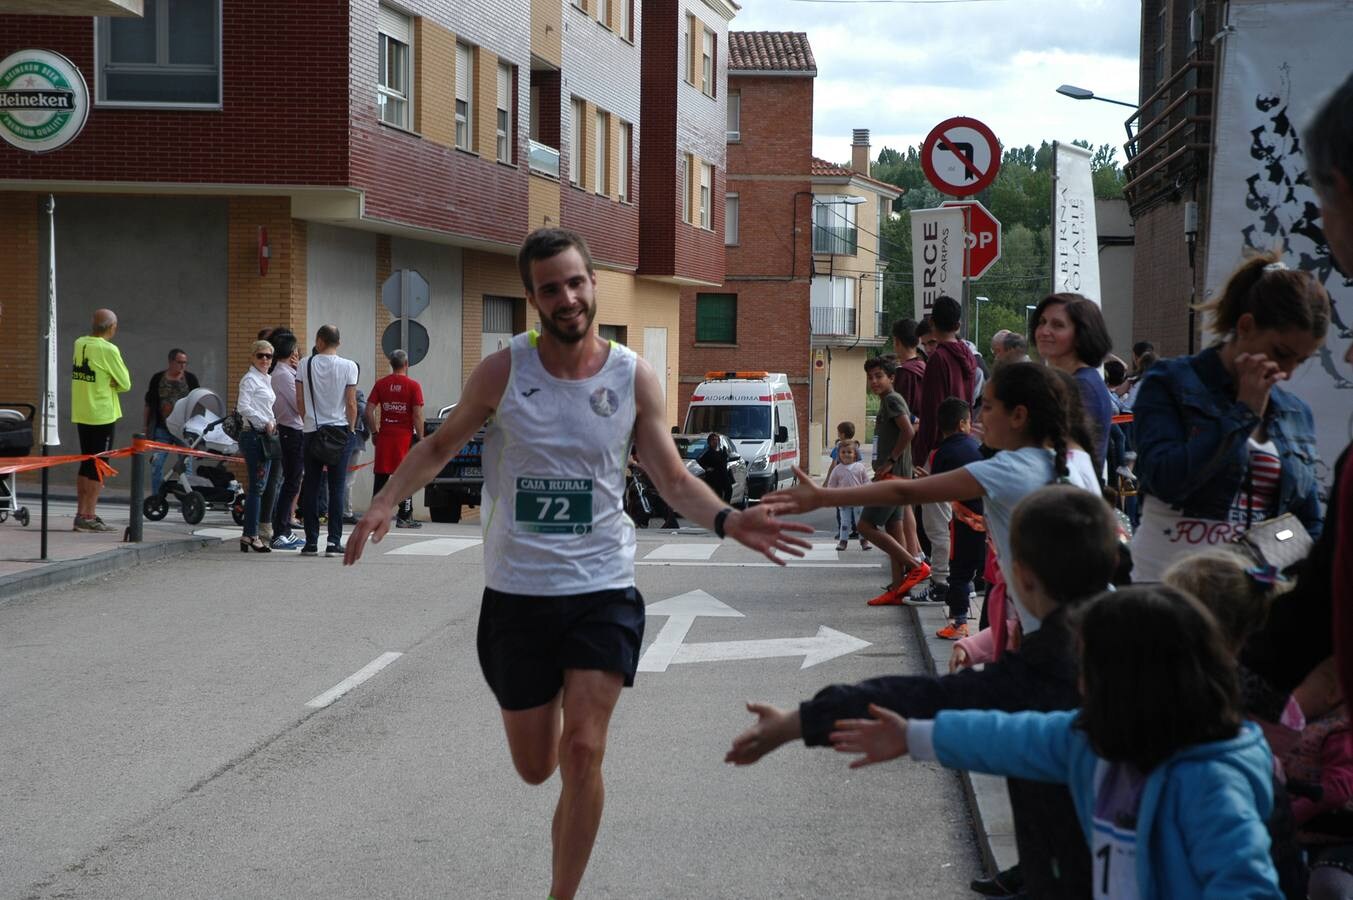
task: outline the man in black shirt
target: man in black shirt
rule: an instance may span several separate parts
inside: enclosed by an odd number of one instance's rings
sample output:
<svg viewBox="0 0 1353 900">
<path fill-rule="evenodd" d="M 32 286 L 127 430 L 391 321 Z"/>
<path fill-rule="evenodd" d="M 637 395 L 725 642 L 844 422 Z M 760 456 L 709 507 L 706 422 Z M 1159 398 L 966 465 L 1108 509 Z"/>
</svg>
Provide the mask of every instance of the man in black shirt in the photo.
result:
<svg viewBox="0 0 1353 900">
<path fill-rule="evenodd" d="M 199 381 L 193 373 L 187 371 L 188 355 L 183 349 L 175 348 L 168 352 L 168 367 L 152 376 L 144 399 L 143 430 L 153 441 L 182 445 L 183 442 L 170 433 L 165 422 L 177 401 L 199 386 Z M 167 452 L 159 451 L 151 455 L 151 493 L 158 493 L 163 479 L 163 471 Z M 191 472 L 191 458 L 187 468 Z"/>
</svg>

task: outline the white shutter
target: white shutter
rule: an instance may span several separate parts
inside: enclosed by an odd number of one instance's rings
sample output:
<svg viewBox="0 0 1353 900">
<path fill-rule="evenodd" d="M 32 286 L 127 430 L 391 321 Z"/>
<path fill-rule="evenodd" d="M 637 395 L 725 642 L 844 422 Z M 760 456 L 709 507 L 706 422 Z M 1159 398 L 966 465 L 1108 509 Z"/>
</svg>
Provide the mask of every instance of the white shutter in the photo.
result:
<svg viewBox="0 0 1353 900">
<path fill-rule="evenodd" d="M 378 31 L 383 33 L 407 45 L 412 43 L 410 21 L 408 17 L 383 5 L 378 8 Z"/>
<path fill-rule="evenodd" d="M 467 45 L 458 43 L 456 50 L 456 99 L 468 103 L 470 99 L 471 59 L 470 49 Z"/>
<path fill-rule="evenodd" d="M 497 108 L 510 111 L 511 73 L 510 67 L 500 63 L 498 67 L 497 78 Z"/>
</svg>

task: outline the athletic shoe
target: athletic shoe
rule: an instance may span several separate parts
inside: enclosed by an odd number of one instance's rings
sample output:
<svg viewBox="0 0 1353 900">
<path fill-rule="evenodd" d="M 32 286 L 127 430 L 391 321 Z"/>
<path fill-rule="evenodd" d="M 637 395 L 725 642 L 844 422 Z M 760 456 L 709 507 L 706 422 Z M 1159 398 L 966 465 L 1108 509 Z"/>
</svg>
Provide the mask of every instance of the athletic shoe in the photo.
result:
<svg viewBox="0 0 1353 900">
<path fill-rule="evenodd" d="M 866 605 L 873 606 L 878 606 L 901 605 L 904 594 L 897 589 L 885 589 L 883 593 L 868 601 Z"/>
<path fill-rule="evenodd" d="M 358 523 L 358 518 L 353 514 L 346 514 L 341 518 L 344 524 L 354 525 Z"/>
<path fill-rule="evenodd" d="M 318 553 L 318 547 L 311 545 L 304 545 L 300 551 L 300 555 L 305 556 L 316 556 Z"/>
<path fill-rule="evenodd" d="M 345 553 L 343 547 L 339 544 L 330 543 L 326 547 L 324 556 L 328 557 L 337 556 L 341 556 Z"/>
<path fill-rule="evenodd" d="M 76 516 L 73 523 L 73 531 L 78 532 L 95 532 L 99 531 L 94 520 Z"/>
<path fill-rule="evenodd" d="M 418 529 L 423 527 L 423 523 L 420 521 L 412 519 L 396 519 L 396 527 L 399 528 Z"/>
<path fill-rule="evenodd" d="M 911 590 L 931 576 L 931 566 L 923 561 L 906 573 L 902 582 L 897 589 L 900 595 L 904 596 Z"/>
<path fill-rule="evenodd" d="M 945 604 L 948 586 L 941 584 L 932 584 L 926 588 L 906 597 L 903 602 L 910 606 L 932 606 Z"/>
<path fill-rule="evenodd" d="M 969 627 L 966 622 L 960 625 L 950 623 L 935 633 L 937 637 L 948 640 L 956 640 L 969 637 Z"/>
<path fill-rule="evenodd" d="M 868 541 L 864 539 L 860 539 L 860 550 L 865 551 L 872 549 L 872 548 Z"/>
<path fill-rule="evenodd" d="M 847 541 L 842 540 L 838 542 L 837 547 L 836 546 L 837 551 L 844 551 L 847 549 L 848 545 Z"/>
<path fill-rule="evenodd" d="M 271 548 L 275 550 L 294 550 L 298 549 L 304 545 L 304 540 L 294 534 L 285 536 L 277 536 L 273 538 L 270 544 Z"/>
</svg>

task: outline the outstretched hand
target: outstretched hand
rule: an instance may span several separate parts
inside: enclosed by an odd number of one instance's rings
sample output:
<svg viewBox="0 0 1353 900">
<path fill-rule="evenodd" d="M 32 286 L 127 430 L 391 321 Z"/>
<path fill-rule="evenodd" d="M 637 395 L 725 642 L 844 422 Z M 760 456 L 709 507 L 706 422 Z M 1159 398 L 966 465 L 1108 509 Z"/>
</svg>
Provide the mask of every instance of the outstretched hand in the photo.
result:
<svg viewBox="0 0 1353 900">
<path fill-rule="evenodd" d="M 864 754 L 849 763 L 852 769 L 897 758 L 908 752 L 907 733 L 907 720 L 892 711 L 871 703 L 868 708 L 873 719 L 851 719 L 837 721 L 835 730 L 830 735 L 831 744 L 837 752 Z"/>
<path fill-rule="evenodd" d="M 725 757 L 725 762 L 738 766 L 751 765 L 783 744 L 802 735 L 797 710 L 790 712 L 765 703 L 747 702 L 747 709 L 757 716 L 757 722 L 737 736 Z"/>
<path fill-rule="evenodd" d="M 368 537 L 375 543 L 379 543 L 385 536 L 389 530 L 394 507 L 378 502 L 374 497 L 371 505 L 354 527 L 347 540 L 344 552 L 344 566 L 353 565 L 360 559 Z"/>
<path fill-rule="evenodd" d="M 779 512 L 790 514 L 805 513 L 824 506 L 823 489 L 814 483 L 810 475 L 797 465 L 792 468 L 799 482 L 792 487 L 770 493 L 763 498 L 763 504 L 773 504 Z"/>
<path fill-rule="evenodd" d="M 730 515 L 725 526 L 725 534 L 745 546 L 761 553 L 773 562 L 784 566 L 785 560 L 778 556 L 777 550 L 800 558 L 812 546 L 810 542 L 794 535 L 794 533 L 812 533 L 813 528 L 805 523 L 789 521 L 777 518 L 776 514 L 785 510 L 779 505 L 764 501 L 755 507 Z"/>
</svg>

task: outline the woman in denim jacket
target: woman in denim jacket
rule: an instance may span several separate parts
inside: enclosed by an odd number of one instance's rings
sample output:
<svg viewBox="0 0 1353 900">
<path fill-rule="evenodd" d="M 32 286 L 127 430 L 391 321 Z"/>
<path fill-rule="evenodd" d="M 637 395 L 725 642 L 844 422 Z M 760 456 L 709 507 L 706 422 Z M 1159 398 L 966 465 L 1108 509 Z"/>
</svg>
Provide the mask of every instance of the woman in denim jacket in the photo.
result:
<svg viewBox="0 0 1353 900">
<path fill-rule="evenodd" d="M 1160 361 L 1143 378 L 1134 409 L 1138 454 L 1136 470 L 1144 497 L 1141 522 L 1132 542 L 1134 581 L 1158 581 L 1168 564 L 1188 551 L 1232 540 L 1253 524 L 1289 512 L 1297 516 L 1314 538 L 1321 532 L 1321 514 L 1317 492 L 1315 435 L 1312 414 L 1306 403 L 1277 386 L 1323 344 L 1329 321 L 1329 299 L 1322 285 L 1308 273 L 1287 269 L 1273 253 L 1248 259 L 1231 277 L 1217 298 L 1200 307 L 1223 339 L 1196 355 Z"/>
</svg>

